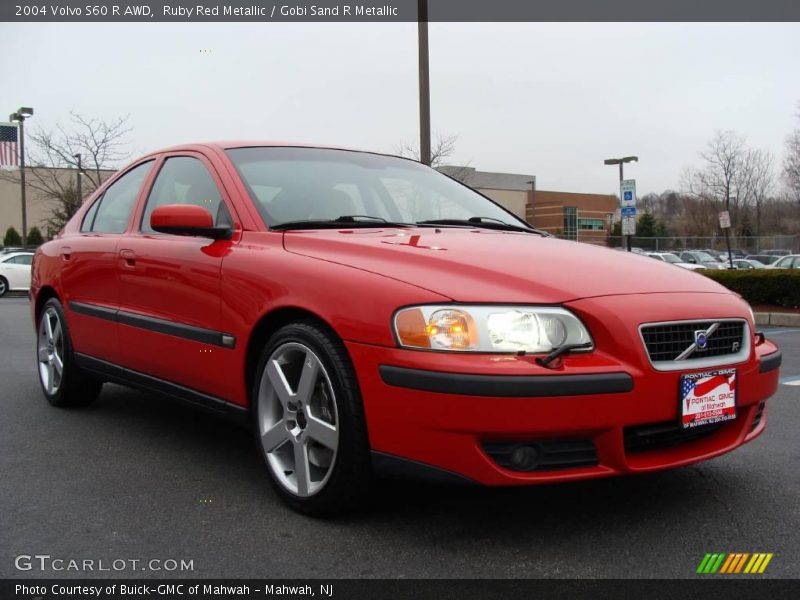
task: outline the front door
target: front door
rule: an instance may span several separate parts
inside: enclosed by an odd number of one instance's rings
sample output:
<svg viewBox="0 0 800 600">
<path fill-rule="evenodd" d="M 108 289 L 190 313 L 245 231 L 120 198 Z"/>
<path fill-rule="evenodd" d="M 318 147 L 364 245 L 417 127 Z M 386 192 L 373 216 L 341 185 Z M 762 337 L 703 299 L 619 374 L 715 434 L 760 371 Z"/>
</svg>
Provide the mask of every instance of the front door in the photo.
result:
<svg viewBox="0 0 800 600">
<path fill-rule="evenodd" d="M 123 238 L 118 249 L 117 263 L 121 294 L 119 315 L 120 364 L 130 369 L 218 397 L 224 397 L 220 374 L 214 367 L 219 361 L 219 352 L 229 352 L 235 342 L 221 328 L 220 277 L 222 260 L 233 241 L 156 233 L 150 226 L 150 216 L 154 208 L 168 204 L 192 204 L 207 208 L 215 219 L 215 226 L 234 225 L 230 204 L 213 166 L 201 155 L 192 152 L 166 156 L 157 174 L 133 232 Z"/>
</svg>

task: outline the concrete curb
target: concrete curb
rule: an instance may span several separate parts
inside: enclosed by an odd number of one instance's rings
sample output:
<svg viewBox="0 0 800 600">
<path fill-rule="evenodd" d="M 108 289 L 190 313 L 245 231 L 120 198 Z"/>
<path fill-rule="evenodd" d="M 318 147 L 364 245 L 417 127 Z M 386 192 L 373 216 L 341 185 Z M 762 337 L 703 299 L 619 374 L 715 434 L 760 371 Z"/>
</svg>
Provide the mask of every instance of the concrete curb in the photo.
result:
<svg viewBox="0 0 800 600">
<path fill-rule="evenodd" d="M 788 313 L 774 312 L 770 313 L 764 312 L 756 312 L 754 313 L 756 324 L 764 326 L 766 325 L 790 327 L 800 327 L 800 314 L 796 313 Z"/>
</svg>

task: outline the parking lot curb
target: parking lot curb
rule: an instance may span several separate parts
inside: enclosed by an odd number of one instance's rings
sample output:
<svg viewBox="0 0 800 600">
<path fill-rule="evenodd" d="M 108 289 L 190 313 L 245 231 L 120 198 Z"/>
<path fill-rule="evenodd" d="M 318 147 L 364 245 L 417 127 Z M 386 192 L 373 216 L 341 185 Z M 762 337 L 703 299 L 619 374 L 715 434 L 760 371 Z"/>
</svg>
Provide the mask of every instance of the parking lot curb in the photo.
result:
<svg viewBox="0 0 800 600">
<path fill-rule="evenodd" d="M 754 313 L 756 324 L 759 325 L 766 325 L 790 327 L 800 327 L 800 314 L 794 313 L 770 312 L 756 312 Z"/>
</svg>

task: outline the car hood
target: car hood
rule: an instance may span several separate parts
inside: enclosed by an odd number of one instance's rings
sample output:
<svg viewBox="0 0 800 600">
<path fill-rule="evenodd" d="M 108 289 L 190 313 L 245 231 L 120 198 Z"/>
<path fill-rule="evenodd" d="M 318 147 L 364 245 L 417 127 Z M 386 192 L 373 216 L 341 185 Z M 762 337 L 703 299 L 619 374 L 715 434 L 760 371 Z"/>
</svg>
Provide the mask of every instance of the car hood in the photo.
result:
<svg viewBox="0 0 800 600">
<path fill-rule="evenodd" d="M 286 251 L 358 268 L 421 287 L 460 302 L 559 303 L 582 298 L 608 295 L 680 292 L 731 292 L 704 276 L 641 256 L 596 246 L 532 234 L 475 229 L 443 228 L 323 230 L 287 231 L 283 237 Z"/>
</svg>

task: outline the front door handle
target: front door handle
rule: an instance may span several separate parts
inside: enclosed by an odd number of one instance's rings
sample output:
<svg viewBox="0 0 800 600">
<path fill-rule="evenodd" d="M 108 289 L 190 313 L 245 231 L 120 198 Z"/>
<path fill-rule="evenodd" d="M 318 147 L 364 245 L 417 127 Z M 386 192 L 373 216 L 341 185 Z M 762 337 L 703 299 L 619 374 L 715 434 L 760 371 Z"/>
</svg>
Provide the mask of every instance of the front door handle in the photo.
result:
<svg viewBox="0 0 800 600">
<path fill-rule="evenodd" d="M 66 246 L 61 248 L 61 254 L 62 258 L 64 261 L 68 261 L 71 257 L 71 248 Z"/>
<path fill-rule="evenodd" d="M 134 251 L 129 249 L 123 249 L 118 253 L 122 259 L 123 265 L 128 268 L 135 268 L 136 260 L 136 255 Z"/>
</svg>

